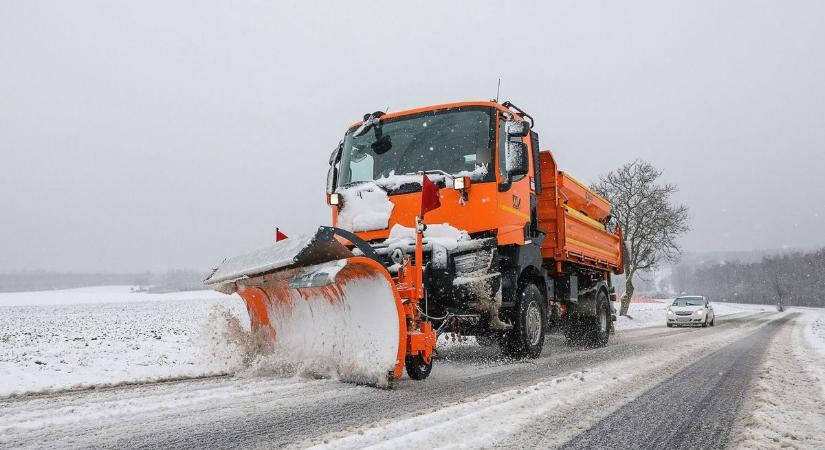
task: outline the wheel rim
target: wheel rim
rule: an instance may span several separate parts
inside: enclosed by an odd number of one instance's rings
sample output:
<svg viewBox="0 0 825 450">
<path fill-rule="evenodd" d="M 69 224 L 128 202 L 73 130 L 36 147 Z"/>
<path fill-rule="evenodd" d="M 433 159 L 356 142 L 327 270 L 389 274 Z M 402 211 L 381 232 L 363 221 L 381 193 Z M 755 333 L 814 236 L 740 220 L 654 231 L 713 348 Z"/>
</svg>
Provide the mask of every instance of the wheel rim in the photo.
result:
<svg viewBox="0 0 825 450">
<path fill-rule="evenodd" d="M 606 333 L 607 331 L 607 316 L 606 312 L 604 308 L 601 308 L 599 316 L 599 328 L 602 333 Z"/>
<path fill-rule="evenodd" d="M 530 344 L 533 346 L 537 345 L 540 339 L 542 330 L 541 329 L 541 312 L 538 306 L 535 302 L 531 302 L 528 308 L 526 316 L 526 327 Z"/>
</svg>

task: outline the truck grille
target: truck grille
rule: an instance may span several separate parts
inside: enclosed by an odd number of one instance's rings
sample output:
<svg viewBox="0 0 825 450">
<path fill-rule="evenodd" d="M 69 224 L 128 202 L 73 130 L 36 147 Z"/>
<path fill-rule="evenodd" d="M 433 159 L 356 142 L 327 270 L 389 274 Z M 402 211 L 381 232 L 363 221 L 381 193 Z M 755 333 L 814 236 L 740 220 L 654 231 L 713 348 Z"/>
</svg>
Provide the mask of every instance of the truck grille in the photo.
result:
<svg viewBox="0 0 825 450">
<path fill-rule="evenodd" d="M 478 272 L 487 272 L 490 266 L 492 258 L 492 251 L 488 250 L 483 250 L 479 251 L 471 252 L 455 255 L 453 256 L 456 274 L 466 274 Z"/>
</svg>

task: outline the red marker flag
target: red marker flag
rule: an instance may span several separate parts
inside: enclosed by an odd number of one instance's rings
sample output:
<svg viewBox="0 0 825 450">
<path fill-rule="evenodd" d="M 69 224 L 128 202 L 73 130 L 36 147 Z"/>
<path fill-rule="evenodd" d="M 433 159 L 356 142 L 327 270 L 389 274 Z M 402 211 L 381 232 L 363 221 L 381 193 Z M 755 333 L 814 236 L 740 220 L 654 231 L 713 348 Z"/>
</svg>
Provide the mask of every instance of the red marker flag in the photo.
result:
<svg viewBox="0 0 825 450">
<path fill-rule="evenodd" d="M 436 209 L 441 206 L 438 186 L 430 180 L 426 174 L 423 174 L 422 187 L 421 210 L 421 217 L 423 218 L 426 212 Z"/>
<path fill-rule="evenodd" d="M 276 227 L 275 239 L 277 243 L 278 242 L 286 239 L 289 237 L 283 233 Z"/>
</svg>

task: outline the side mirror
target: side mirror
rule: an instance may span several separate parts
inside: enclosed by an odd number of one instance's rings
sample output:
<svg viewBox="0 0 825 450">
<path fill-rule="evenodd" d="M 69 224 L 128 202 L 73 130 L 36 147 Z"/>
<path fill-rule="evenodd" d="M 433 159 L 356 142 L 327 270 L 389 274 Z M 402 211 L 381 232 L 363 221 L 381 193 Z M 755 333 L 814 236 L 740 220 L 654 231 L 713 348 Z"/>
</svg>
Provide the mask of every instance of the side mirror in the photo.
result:
<svg viewBox="0 0 825 450">
<path fill-rule="evenodd" d="M 513 177 L 527 174 L 529 170 L 529 161 L 528 152 L 526 144 L 519 142 L 509 141 L 506 146 L 505 163 L 505 170 L 509 176 Z"/>
<path fill-rule="evenodd" d="M 329 165 L 331 166 L 335 164 L 339 161 L 343 147 L 343 140 L 332 152 L 330 155 L 329 160 Z"/>
<path fill-rule="evenodd" d="M 338 167 L 342 152 L 343 148 L 343 142 L 341 142 L 333 151 L 330 156 L 329 161 L 329 168 L 327 176 L 326 191 L 328 195 L 333 193 L 335 189 L 337 183 Z"/>
<path fill-rule="evenodd" d="M 514 137 L 524 137 L 528 135 L 530 130 L 529 125 L 526 121 L 522 121 L 508 120 L 505 125 L 505 130 L 508 135 Z"/>
</svg>

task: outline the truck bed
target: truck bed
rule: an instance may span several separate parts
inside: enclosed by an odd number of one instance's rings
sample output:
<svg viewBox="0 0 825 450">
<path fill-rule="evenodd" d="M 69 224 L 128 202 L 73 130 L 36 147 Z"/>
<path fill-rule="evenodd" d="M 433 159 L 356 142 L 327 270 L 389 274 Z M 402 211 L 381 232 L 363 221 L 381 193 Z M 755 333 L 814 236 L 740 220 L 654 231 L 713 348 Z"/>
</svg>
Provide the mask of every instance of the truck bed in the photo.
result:
<svg viewBox="0 0 825 450">
<path fill-rule="evenodd" d="M 538 216 L 539 228 L 547 234 L 542 246 L 542 255 L 547 263 L 568 262 L 580 264 L 603 270 L 608 270 L 618 273 L 622 273 L 622 239 L 620 234 L 607 231 L 603 222 L 610 215 L 610 205 L 606 200 L 564 172 L 558 171 L 556 163 L 551 152 L 543 150 L 540 155 L 541 192 L 538 196 Z"/>
</svg>

